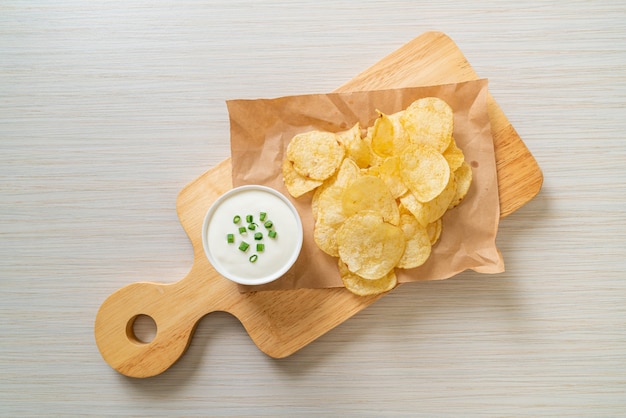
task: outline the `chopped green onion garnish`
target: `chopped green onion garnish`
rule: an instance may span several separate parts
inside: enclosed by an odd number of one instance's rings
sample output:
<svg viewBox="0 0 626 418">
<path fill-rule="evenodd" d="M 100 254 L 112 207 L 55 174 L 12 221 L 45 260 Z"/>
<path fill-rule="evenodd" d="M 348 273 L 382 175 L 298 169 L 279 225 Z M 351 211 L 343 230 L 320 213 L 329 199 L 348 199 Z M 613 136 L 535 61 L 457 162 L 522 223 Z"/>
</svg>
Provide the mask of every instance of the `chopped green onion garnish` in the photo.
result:
<svg viewBox="0 0 626 418">
<path fill-rule="evenodd" d="M 247 225 L 248 226 L 241 226 L 242 217 L 236 214 L 233 218 L 233 224 L 239 224 L 237 227 L 240 234 L 247 235 L 248 231 L 255 231 L 259 225 L 254 222 L 254 215 L 249 214 L 244 217 Z M 268 237 L 273 239 L 277 237 L 277 232 L 273 229 L 274 225 L 272 221 L 268 219 L 267 212 L 259 212 L 259 217 L 260 221 L 267 230 Z M 256 253 L 251 255 L 248 260 L 252 263 L 255 263 L 259 257 L 259 253 L 263 253 L 265 250 L 265 244 L 260 242 L 256 242 Z M 243 252 L 248 252 L 250 248 L 250 244 L 244 241 L 239 244 L 238 249 Z M 254 241 L 263 241 L 265 235 L 261 232 L 254 232 Z M 226 237 L 229 244 L 232 244 L 236 242 L 235 234 L 229 232 Z"/>
</svg>

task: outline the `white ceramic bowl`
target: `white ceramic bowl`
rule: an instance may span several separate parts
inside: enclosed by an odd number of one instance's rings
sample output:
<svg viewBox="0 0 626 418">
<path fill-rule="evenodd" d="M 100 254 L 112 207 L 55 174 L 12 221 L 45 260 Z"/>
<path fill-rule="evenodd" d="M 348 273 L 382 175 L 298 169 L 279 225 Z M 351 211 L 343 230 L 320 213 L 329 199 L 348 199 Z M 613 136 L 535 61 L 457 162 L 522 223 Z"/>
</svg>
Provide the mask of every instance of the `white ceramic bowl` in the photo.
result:
<svg viewBox="0 0 626 418">
<path fill-rule="evenodd" d="M 259 185 L 246 185 L 232 189 L 221 196 L 213 203 L 207 212 L 202 227 L 202 238 L 204 250 L 208 259 L 217 272 L 231 281 L 245 285 L 255 285 L 266 284 L 279 278 L 291 268 L 299 256 L 302 247 L 303 235 L 301 219 L 295 207 L 284 195 L 274 189 Z M 273 226 L 268 229 L 260 219 L 260 212 L 267 212 L 267 220 L 272 221 Z M 248 229 L 247 215 L 253 215 L 256 230 Z M 245 252 L 239 249 L 241 242 L 246 242 L 249 247 Z M 233 234 L 236 242 L 228 243 L 227 234 Z M 263 236 L 259 241 L 253 237 L 259 231 Z M 275 238 L 271 238 L 268 233 L 273 229 L 277 234 Z M 263 244 L 265 249 L 257 251 L 256 244 Z M 241 219 L 239 223 L 232 221 L 237 214 Z M 246 232 L 240 234 L 239 227 L 246 227 Z M 249 261 L 256 255 L 255 262 Z"/>
</svg>

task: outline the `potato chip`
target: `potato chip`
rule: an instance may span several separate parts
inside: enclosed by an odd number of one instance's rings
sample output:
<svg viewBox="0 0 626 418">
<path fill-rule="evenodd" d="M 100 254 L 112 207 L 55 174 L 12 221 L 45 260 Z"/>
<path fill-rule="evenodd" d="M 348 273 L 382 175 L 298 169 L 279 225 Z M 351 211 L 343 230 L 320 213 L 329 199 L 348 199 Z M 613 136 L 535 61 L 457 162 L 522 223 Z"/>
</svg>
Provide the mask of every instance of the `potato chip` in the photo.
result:
<svg viewBox="0 0 626 418">
<path fill-rule="evenodd" d="M 334 257 L 338 257 L 339 255 L 335 233 L 346 219 L 341 208 L 341 189 L 335 186 L 327 189 L 320 198 L 317 214 L 314 226 L 313 237 L 317 245 L 321 250 Z"/>
<path fill-rule="evenodd" d="M 314 219 L 316 219 L 319 206 L 319 201 L 324 191 L 332 186 L 341 188 L 336 191 L 336 196 L 340 196 L 344 188 L 357 178 L 360 176 L 360 169 L 353 160 L 349 158 L 345 158 L 337 172 L 329 179 L 324 182 L 321 186 L 316 189 L 312 199 L 312 210 Z M 341 205 L 340 199 L 337 204 Z"/>
<path fill-rule="evenodd" d="M 297 173 L 306 178 L 317 180 L 324 180 L 332 176 L 340 165 L 345 155 L 345 150 L 338 141 L 336 134 L 330 132 L 316 131 L 307 132 L 295 135 L 288 144 L 286 154 L 288 159 L 293 162 L 293 167 Z"/>
<path fill-rule="evenodd" d="M 404 113 L 404 111 L 400 111 L 387 116 L 393 124 L 394 132 L 394 138 L 393 143 L 394 155 L 398 155 L 402 150 L 405 147 L 410 143 L 410 139 L 408 134 L 404 128 L 401 121 L 402 116 Z"/>
<path fill-rule="evenodd" d="M 375 151 L 374 153 L 372 146 L 373 126 L 367 129 L 366 134 L 363 139 L 368 145 L 370 152 L 370 156 L 369 167 L 364 167 L 365 169 L 373 167 L 378 166 L 383 162 L 385 157 L 379 156 Z"/>
<path fill-rule="evenodd" d="M 323 181 L 309 179 L 300 175 L 294 170 L 292 162 L 287 159 L 283 159 L 282 170 L 283 181 L 288 191 L 293 197 L 297 198 L 310 191 L 313 190 L 323 184 Z"/>
<path fill-rule="evenodd" d="M 430 146 L 423 144 L 413 144 L 406 147 L 400 155 L 401 175 L 404 182 L 419 201 L 423 202 L 427 202 L 433 199 L 441 193 L 448 183 L 450 175 L 450 168 L 448 163 L 441 153 Z"/>
<path fill-rule="evenodd" d="M 314 240 L 320 249 L 332 256 L 337 257 L 339 256 L 335 234 L 337 230 L 346 219 L 343 213 L 341 202 L 343 188 L 337 184 L 332 184 L 321 192 L 317 201 L 317 211 L 315 216 L 314 235 Z"/>
<path fill-rule="evenodd" d="M 428 208 L 429 217 L 428 215 L 427 223 L 431 223 L 440 218 L 444 215 L 453 199 L 457 188 L 455 175 L 451 172 L 446 186 L 442 192 L 436 197 L 430 201 L 425 203 Z"/>
<path fill-rule="evenodd" d="M 448 183 L 442 192 L 432 200 L 424 203 L 419 201 L 413 193 L 409 192 L 399 198 L 402 205 L 411 212 L 420 224 L 424 227 L 442 217 L 447 210 L 455 195 L 456 189 L 456 182 L 454 173 L 450 173 L 448 179 Z"/>
<path fill-rule="evenodd" d="M 337 134 L 338 141 L 345 147 L 346 157 L 350 158 L 361 168 L 366 168 L 371 164 L 372 156 L 372 152 L 369 143 L 361 137 L 361 131 L 360 124 L 356 123 L 351 129 Z"/>
<path fill-rule="evenodd" d="M 322 212 L 318 216 L 318 221 L 315 222 L 313 233 L 314 241 L 319 248 L 327 254 L 333 257 L 339 257 L 339 253 L 336 238 L 336 232 L 342 224 L 342 222 L 333 222 L 326 219 L 327 216 L 332 217 L 332 215 L 327 215 L 327 212 Z"/>
<path fill-rule="evenodd" d="M 404 112 L 398 112 L 391 115 L 388 115 L 378 111 L 379 115 L 370 133 L 371 137 L 371 148 L 374 153 L 383 158 L 398 154 L 409 142 L 409 137 L 401 123 L 401 116 Z"/>
<path fill-rule="evenodd" d="M 416 219 L 420 224 L 420 225 L 424 226 L 428 224 L 429 214 L 425 204 L 419 201 L 412 192 L 409 191 L 400 197 L 399 200 L 401 204 L 401 208 L 406 208 Z"/>
<path fill-rule="evenodd" d="M 385 159 L 381 165 L 377 167 L 375 174 L 383 180 L 389 189 L 394 198 L 397 198 L 406 193 L 408 189 L 402 180 L 401 174 L 400 159 L 398 156 L 393 156 Z"/>
<path fill-rule="evenodd" d="M 400 227 L 404 234 L 406 243 L 404 252 L 396 267 L 409 269 L 421 266 L 429 258 L 431 251 L 431 242 L 426 228 L 421 225 L 411 213 L 404 213 L 400 215 Z"/>
<path fill-rule="evenodd" d="M 457 145 L 453 137 L 446 150 L 442 153 L 444 157 L 448 162 L 451 171 L 454 171 L 459 168 L 464 161 L 464 155 L 461 149 Z"/>
<path fill-rule="evenodd" d="M 398 207 L 394 198 L 384 181 L 378 177 L 372 176 L 362 176 L 352 182 L 344 191 L 342 197 L 342 205 L 344 216 L 349 217 L 361 211 L 368 210 L 375 211 L 382 215 L 384 221 L 392 224 L 397 225 L 399 221 L 399 214 Z"/>
<path fill-rule="evenodd" d="M 427 225 L 426 229 L 431 243 L 431 246 L 434 246 L 438 241 L 440 237 L 442 230 L 442 222 L 441 218 Z"/>
<path fill-rule="evenodd" d="M 409 137 L 410 143 L 420 143 L 427 144 L 431 146 L 441 153 L 447 148 L 452 137 L 454 123 L 454 117 L 453 112 L 449 105 L 443 100 L 433 97 L 427 97 L 415 101 L 406 108 L 400 119 L 403 126 Z"/>
<path fill-rule="evenodd" d="M 336 175 L 335 185 L 344 188 L 348 186 L 359 177 L 361 172 L 358 166 L 355 161 L 347 157 L 342 163 L 339 168 Z"/>
<path fill-rule="evenodd" d="M 314 212 L 315 224 L 313 228 L 313 238 L 318 247 L 326 253 L 334 257 L 338 257 L 339 253 L 337 250 L 337 242 L 335 239 L 335 233 L 346 218 L 341 209 L 341 196 L 343 189 L 335 184 L 326 188 L 318 194 L 317 205 L 317 211 Z"/>
<path fill-rule="evenodd" d="M 349 271 L 346 265 L 339 259 L 338 264 L 339 272 L 343 283 L 346 289 L 355 294 L 361 296 L 366 296 L 375 295 L 387 292 L 393 289 L 398 283 L 394 268 L 382 278 L 374 280 L 365 279 Z"/>
<path fill-rule="evenodd" d="M 372 132 L 371 145 L 372 150 L 378 155 L 382 157 L 387 157 L 393 155 L 394 151 L 394 127 L 393 123 L 388 116 L 380 112 L 379 111 L 379 116 L 375 121 Z"/>
<path fill-rule="evenodd" d="M 454 172 L 455 179 L 457 185 L 455 194 L 449 205 L 448 209 L 452 209 L 460 204 L 467 194 L 471 185 L 473 176 L 472 170 L 469 164 L 463 162 L 459 168 Z"/>
<path fill-rule="evenodd" d="M 384 222 L 382 216 L 374 211 L 362 211 L 346 219 L 336 232 L 336 239 L 340 258 L 347 265 L 349 270 L 363 278 L 372 280 L 381 278 L 387 274 L 395 267 L 402 256 L 405 248 L 405 240 L 403 231 L 397 226 Z"/>
<path fill-rule="evenodd" d="M 339 257 L 335 235 L 337 230 L 346 218 L 343 212 L 342 203 L 342 197 L 345 189 L 360 176 L 360 171 L 352 159 L 346 158 L 336 174 L 322 186 L 317 189 L 313 197 L 312 204 L 313 213 L 315 221 L 314 230 L 314 240 L 320 249 L 332 256 Z"/>
</svg>

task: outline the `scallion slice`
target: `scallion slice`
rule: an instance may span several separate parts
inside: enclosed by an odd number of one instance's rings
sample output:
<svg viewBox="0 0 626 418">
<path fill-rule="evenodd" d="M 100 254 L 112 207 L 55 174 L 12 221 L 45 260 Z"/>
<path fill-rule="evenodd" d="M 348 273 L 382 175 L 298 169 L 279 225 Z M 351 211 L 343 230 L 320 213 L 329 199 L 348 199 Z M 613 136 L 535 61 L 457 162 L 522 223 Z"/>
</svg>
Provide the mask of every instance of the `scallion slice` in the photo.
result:
<svg viewBox="0 0 626 418">
<path fill-rule="evenodd" d="M 268 215 L 267 212 L 259 212 L 260 223 L 258 224 L 254 222 L 254 216 L 250 214 L 245 216 L 245 220 L 246 224 L 241 225 L 243 220 L 240 215 L 234 215 L 233 219 L 233 223 L 237 225 L 237 229 L 241 235 L 247 235 L 249 231 L 255 231 L 261 223 L 267 230 L 267 236 L 273 239 L 277 237 L 277 232 L 273 229 L 274 225 L 272 221 L 268 219 Z M 264 234 L 261 232 L 254 232 L 254 240 L 256 241 L 256 253 L 250 255 L 249 260 L 251 263 L 255 263 L 259 257 L 259 253 L 264 253 L 265 249 L 265 244 L 261 242 L 264 238 Z M 251 244 L 244 241 L 241 241 L 238 246 L 239 250 L 244 253 L 250 251 Z M 234 233 L 227 233 L 226 237 L 228 244 L 234 244 L 237 240 Z"/>
</svg>

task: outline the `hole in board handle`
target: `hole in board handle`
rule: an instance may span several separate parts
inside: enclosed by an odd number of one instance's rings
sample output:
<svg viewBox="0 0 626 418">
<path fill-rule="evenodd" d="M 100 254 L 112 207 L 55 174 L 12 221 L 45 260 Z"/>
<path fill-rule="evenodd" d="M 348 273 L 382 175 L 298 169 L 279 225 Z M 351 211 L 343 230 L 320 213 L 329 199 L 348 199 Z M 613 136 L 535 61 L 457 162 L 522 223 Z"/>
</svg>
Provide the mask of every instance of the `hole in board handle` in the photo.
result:
<svg viewBox="0 0 626 418">
<path fill-rule="evenodd" d="M 139 314 L 130 319 L 126 328 L 126 334 L 130 341 L 139 344 L 148 344 L 155 338 L 157 331 L 157 325 L 153 318 L 148 315 L 143 314 Z"/>
</svg>

